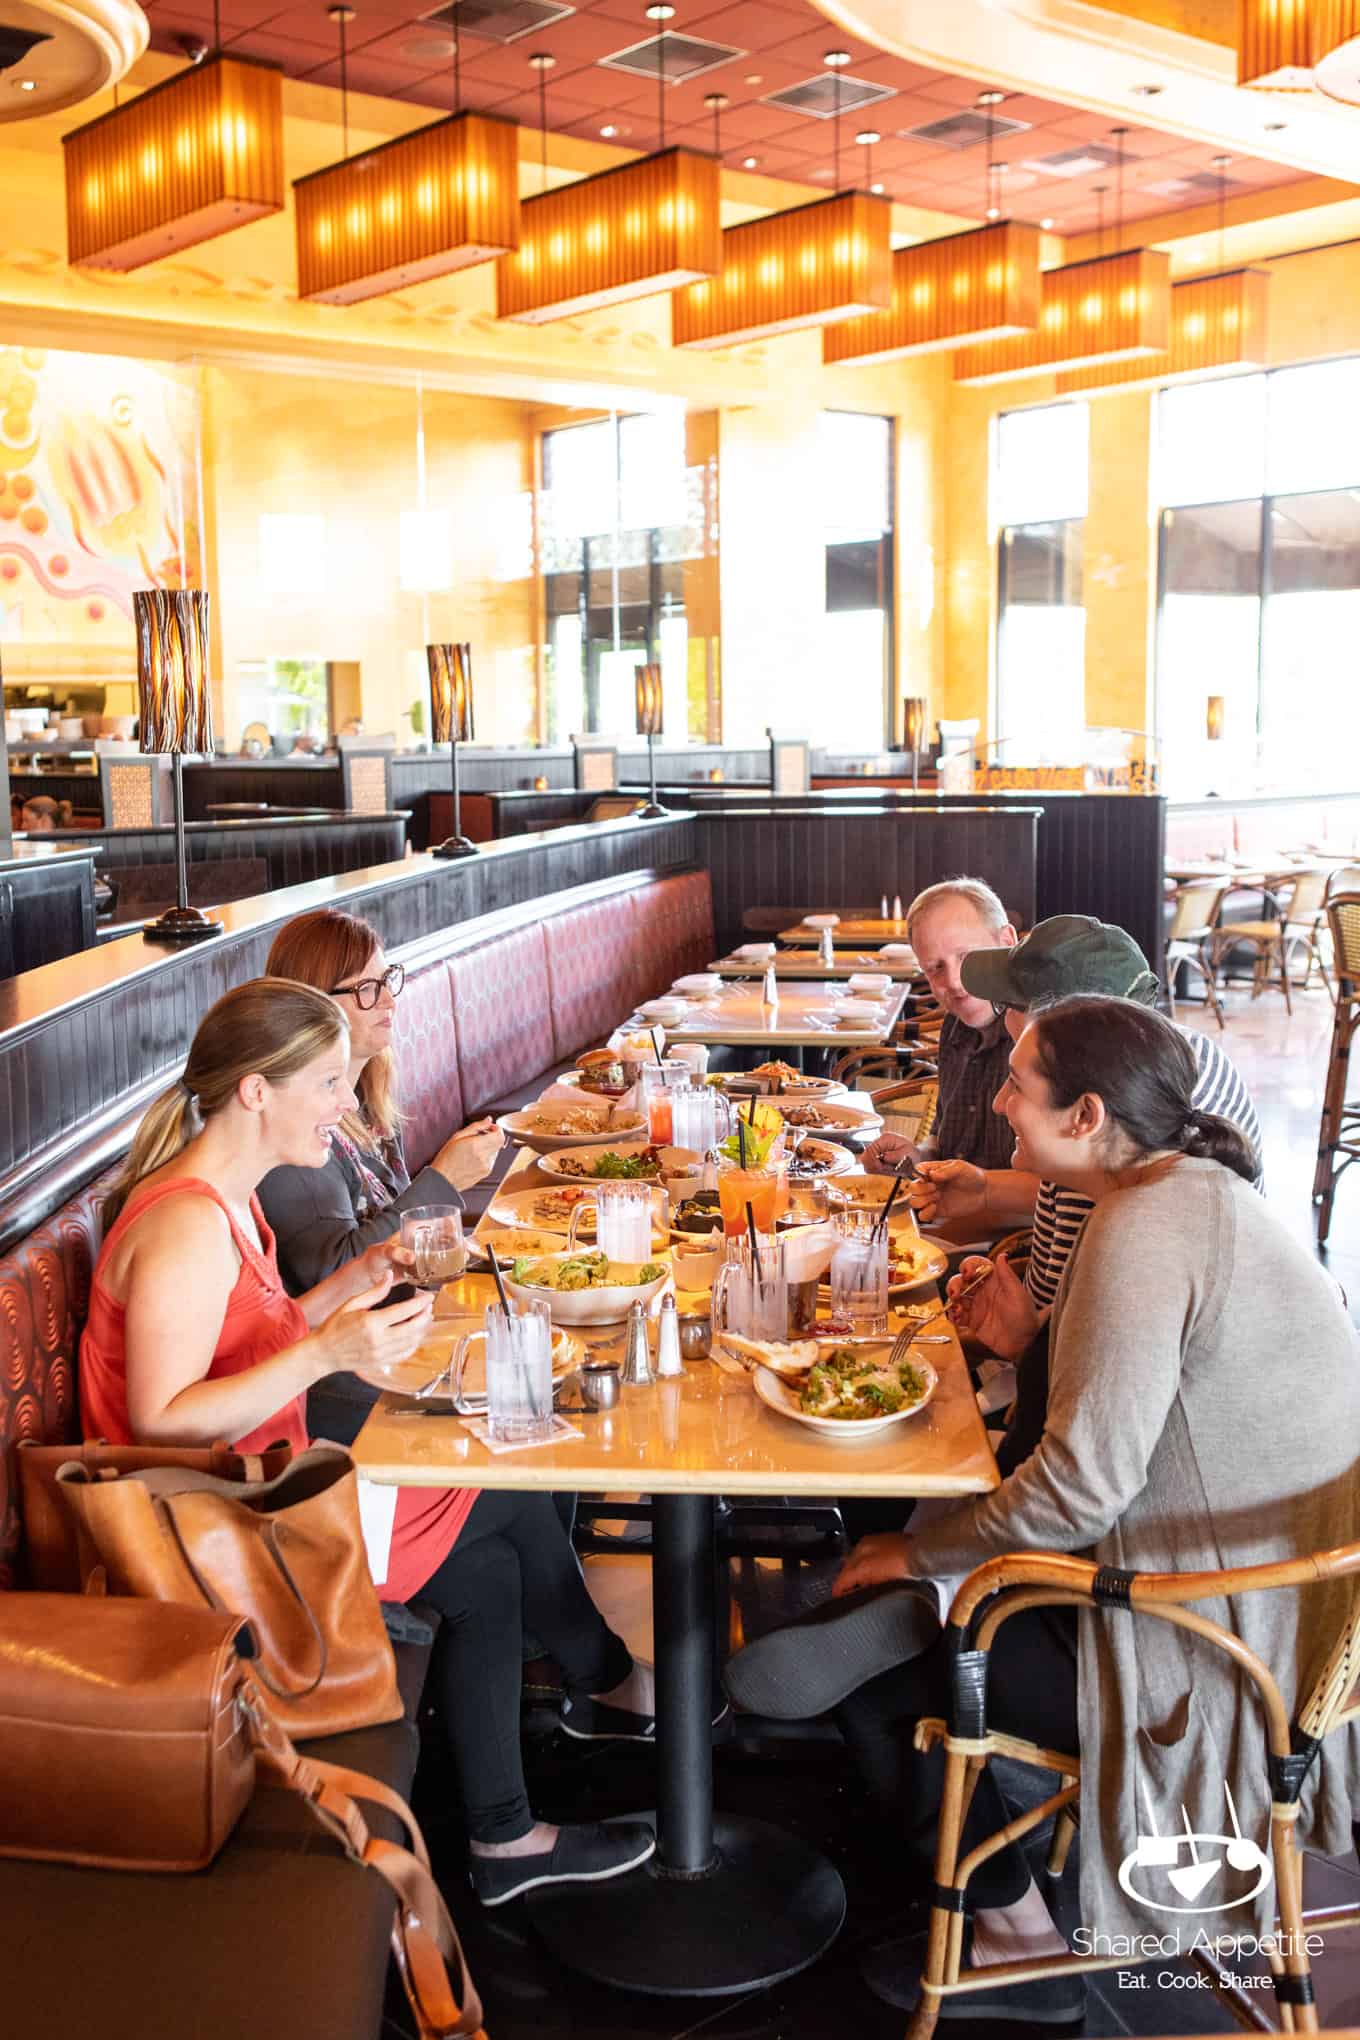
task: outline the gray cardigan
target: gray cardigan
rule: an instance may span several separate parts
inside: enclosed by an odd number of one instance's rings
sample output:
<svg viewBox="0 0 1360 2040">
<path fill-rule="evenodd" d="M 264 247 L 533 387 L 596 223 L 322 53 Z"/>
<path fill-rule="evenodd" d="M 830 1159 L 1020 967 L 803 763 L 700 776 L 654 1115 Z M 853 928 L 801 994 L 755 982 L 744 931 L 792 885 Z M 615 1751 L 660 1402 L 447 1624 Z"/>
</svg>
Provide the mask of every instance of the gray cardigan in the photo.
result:
<svg viewBox="0 0 1360 2040">
<path fill-rule="evenodd" d="M 1360 1540 L 1360 1344 L 1332 1280 L 1248 1184 L 1213 1162 L 1183 1158 L 1096 1205 L 1055 1301 L 1047 1424 L 1035 1452 L 997 1489 L 952 1511 L 912 1541 L 920 1574 L 959 1574 L 1002 1552 L 1036 1548 L 1083 1553 L 1110 1567 L 1187 1573 L 1284 1560 Z M 1211 1937 L 1263 1928 L 1274 1906 L 1270 1884 L 1255 1903 L 1213 1913 L 1214 1898 L 1235 1897 L 1244 1880 L 1209 1886 L 1200 1911 L 1156 1912 L 1130 1902 L 1117 1871 L 1153 1818 L 1158 1835 L 1181 1833 L 1183 1804 L 1197 1833 L 1232 1836 L 1223 1785 L 1230 1784 L 1243 1835 L 1267 1847 L 1269 1806 L 1260 1708 L 1223 1653 L 1161 1620 L 1104 1609 L 1080 1615 L 1078 1714 L 1082 1755 L 1082 1924 L 1112 1935 L 1178 1931 L 1185 1949 L 1198 1928 Z M 1309 1693 L 1353 1601 L 1349 1581 L 1193 1605 L 1243 1638 L 1270 1667 L 1291 1710 Z M 1349 1852 L 1352 1796 L 1360 1792 L 1360 1727 L 1353 1725 L 1327 1742 L 1305 1792 L 1299 1841 L 1334 1856 Z M 1165 1872 L 1138 1871 L 1130 1881 L 1166 1899 Z"/>
<path fill-rule="evenodd" d="M 381 1206 L 369 1201 L 362 1179 L 339 1150 L 333 1150 L 324 1168 L 280 1167 L 267 1174 L 258 1192 L 265 1216 L 276 1238 L 280 1271 L 289 1293 L 300 1296 L 375 1243 L 399 1231 L 402 1211 L 425 1204 L 462 1206 L 460 1194 L 440 1173 L 427 1165 L 412 1182 L 407 1172 L 399 1134 L 364 1159 L 391 1199 Z"/>
</svg>

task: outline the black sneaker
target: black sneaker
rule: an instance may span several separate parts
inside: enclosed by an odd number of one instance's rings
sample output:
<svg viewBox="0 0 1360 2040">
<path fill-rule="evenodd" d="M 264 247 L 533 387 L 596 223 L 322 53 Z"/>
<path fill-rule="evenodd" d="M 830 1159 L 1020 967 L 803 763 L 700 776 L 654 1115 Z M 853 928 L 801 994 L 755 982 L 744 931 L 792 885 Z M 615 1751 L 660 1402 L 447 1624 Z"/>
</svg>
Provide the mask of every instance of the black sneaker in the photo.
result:
<svg viewBox="0 0 1360 2040">
<path fill-rule="evenodd" d="M 567 1735 L 581 1741 L 625 1741 L 654 1744 L 656 1728 L 655 1717 L 615 1707 L 587 1696 L 569 1695 L 562 1702 L 560 1724 Z M 729 1712 L 726 1700 L 719 1700 L 713 1714 L 713 1726 L 717 1727 Z"/>
<path fill-rule="evenodd" d="M 942 1631 L 934 1592 L 911 1583 L 873 1587 L 823 1603 L 794 1623 L 762 1636 L 737 1653 L 724 1668 L 724 1683 L 731 1699 L 745 1711 L 782 1720 L 807 1720 L 825 1713 L 871 1678 L 931 1647 Z"/>
<path fill-rule="evenodd" d="M 1007 1985 L 1002 1983 L 939 1999 L 939 2019 L 1057 2025 L 1079 2022 L 1086 2013 L 1086 1988 L 1080 1973 Z M 914 2013 L 921 1998 L 920 1981 L 925 1962 L 927 1933 L 923 1930 L 883 1941 L 864 1958 L 860 1971 L 867 1986 L 882 2002 Z M 967 1965 L 971 1934 L 965 1933 L 963 1967 Z"/>
<path fill-rule="evenodd" d="M 470 1855 L 469 1874 L 474 1893 L 485 1907 L 496 1907 L 534 1889 L 551 1884 L 606 1881 L 622 1875 L 646 1862 L 656 1850 L 655 1833 L 644 1822 L 562 1826 L 553 1851 L 513 1857 Z"/>
</svg>

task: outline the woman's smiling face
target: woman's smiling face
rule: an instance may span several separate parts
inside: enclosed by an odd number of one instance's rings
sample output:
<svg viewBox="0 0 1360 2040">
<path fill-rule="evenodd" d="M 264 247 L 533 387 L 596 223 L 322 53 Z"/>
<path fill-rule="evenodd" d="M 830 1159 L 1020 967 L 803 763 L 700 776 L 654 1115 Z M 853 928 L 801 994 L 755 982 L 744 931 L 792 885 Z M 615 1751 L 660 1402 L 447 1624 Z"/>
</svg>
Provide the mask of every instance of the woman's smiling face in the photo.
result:
<svg viewBox="0 0 1360 2040">
<path fill-rule="evenodd" d="M 324 1166 L 331 1154 L 331 1135 L 345 1113 L 358 1104 L 348 1078 L 350 1047 L 348 1033 L 342 1029 L 335 1043 L 290 1077 L 268 1086 L 266 1105 L 266 1136 L 279 1164 L 316 1168 Z"/>
<path fill-rule="evenodd" d="M 1008 1077 L 995 1098 L 993 1108 L 1007 1119 L 1016 1141 L 1011 1167 L 1052 1180 L 1063 1180 L 1063 1169 L 1071 1170 L 1077 1160 L 1077 1148 L 1087 1146 L 1073 1137 L 1072 1124 L 1081 1106 L 1055 1107 L 1048 1082 L 1039 1065 L 1037 1028 L 1026 1023 L 1011 1052 Z"/>
</svg>

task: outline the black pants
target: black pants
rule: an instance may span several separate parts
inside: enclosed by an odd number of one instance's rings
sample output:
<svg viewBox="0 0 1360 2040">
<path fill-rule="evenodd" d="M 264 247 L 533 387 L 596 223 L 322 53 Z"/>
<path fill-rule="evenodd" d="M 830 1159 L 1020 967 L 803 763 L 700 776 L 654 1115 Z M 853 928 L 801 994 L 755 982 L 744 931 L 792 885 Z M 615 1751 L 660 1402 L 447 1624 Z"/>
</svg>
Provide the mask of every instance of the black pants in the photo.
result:
<svg viewBox="0 0 1360 2040">
<path fill-rule="evenodd" d="M 520 1745 L 522 1638 L 527 1627 L 561 1666 L 570 1690 L 584 1694 L 610 1690 L 629 1674 L 631 1654 L 594 1606 L 552 1495 L 482 1491 L 454 1547 L 420 1593 L 442 1616 L 431 1669 L 459 1777 L 470 1838 L 500 1844 L 526 1835 L 534 1823 L 525 1785 Z"/>
<path fill-rule="evenodd" d="M 932 1881 L 938 1812 L 942 1797 L 945 1757 L 938 1747 L 923 1755 L 912 1748 L 916 1720 L 925 1715 L 948 1717 L 948 1660 L 943 1637 L 926 1652 L 894 1667 L 858 1688 L 836 1711 L 843 1734 L 867 1783 L 901 1830 L 927 1884 Z M 1077 1752 L 1076 1622 L 1071 1610 L 1036 1610 L 1017 1614 L 1000 1627 L 989 1654 L 988 1726 L 1060 1751 Z M 978 1869 L 968 1884 L 969 1909 L 1001 1907 L 1017 1902 L 1029 1886 L 1030 1874 L 1022 1848 L 1012 1843 Z M 960 1857 L 1011 1818 L 988 1766 L 980 1775 L 963 1829 Z"/>
</svg>

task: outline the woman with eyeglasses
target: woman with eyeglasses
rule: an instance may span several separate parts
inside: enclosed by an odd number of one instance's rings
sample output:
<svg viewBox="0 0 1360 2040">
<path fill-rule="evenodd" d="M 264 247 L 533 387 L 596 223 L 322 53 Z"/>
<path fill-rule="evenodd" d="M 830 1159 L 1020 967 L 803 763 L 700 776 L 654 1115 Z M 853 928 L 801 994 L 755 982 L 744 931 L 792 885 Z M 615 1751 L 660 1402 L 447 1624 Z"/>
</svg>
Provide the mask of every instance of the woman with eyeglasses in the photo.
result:
<svg viewBox="0 0 1360 2040">
<path fill-rule="evenodd" d="M 403 966 L 388 964 L 375 931 L 359 918 L 329 908 L 300 916 L 280 930 L 267 957 L 267 974 L 312 985 L 336 998 L 350 1029 L 349 1083 L 359 1099 L 358 1111 L 346 1114 L 331 1138 L 331 1158 L 324 1169 L 279 1168 L 261 1185 L 261 1202 L 278 1242 L 280 1269 L 289 1291 L 300 1295 L 400 1227 L 402 1210 L 425 1205 L 459 1205 L 460 1193 L 486 1178 L 503 1143 L 493 1121 L 483 1118 L 452 1134 L 429 1164 L 412 1180 L 407 1170 L 400 1131 L 393 1036 L 396 1002 L 404 986 Z"/>
</svg>

